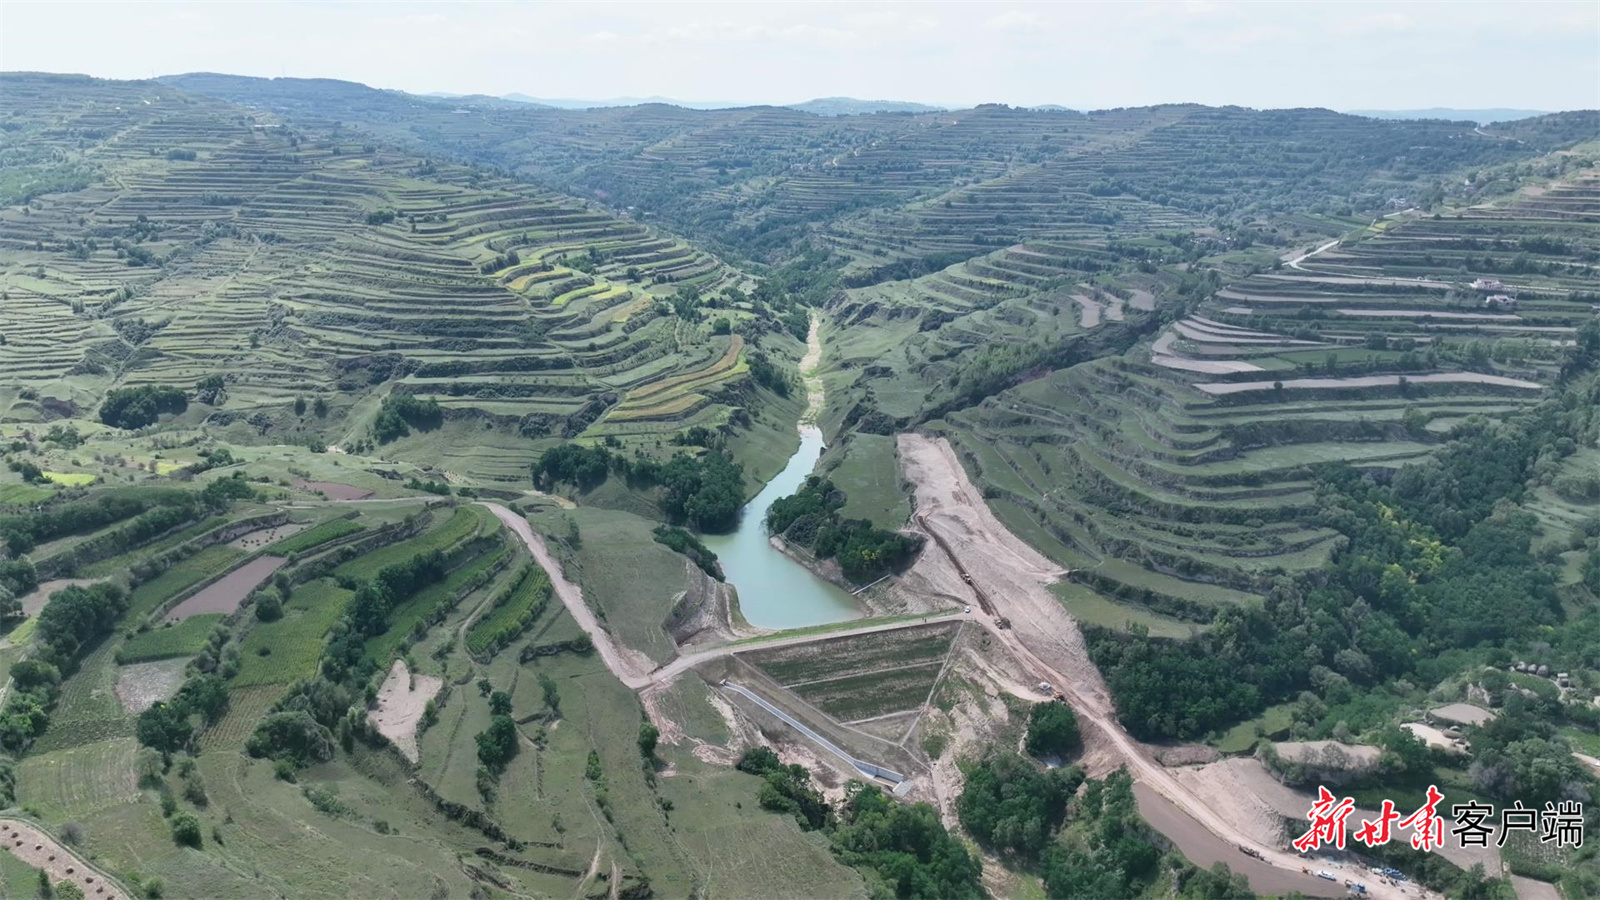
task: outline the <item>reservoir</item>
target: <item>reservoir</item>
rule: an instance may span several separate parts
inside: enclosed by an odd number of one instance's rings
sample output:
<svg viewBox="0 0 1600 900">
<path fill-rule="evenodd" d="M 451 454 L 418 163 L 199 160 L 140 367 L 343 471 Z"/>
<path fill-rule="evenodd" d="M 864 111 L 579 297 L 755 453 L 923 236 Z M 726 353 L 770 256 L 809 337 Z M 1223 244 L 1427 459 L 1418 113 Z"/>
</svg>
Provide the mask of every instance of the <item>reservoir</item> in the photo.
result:
<svg viewBox="0 0 1600 900">
<path fill-rule="evenodd" d="M 701 535 L 702 542 L 717 554 L 728 582 L 736 587 L 741 613 L 751 625 L 771 629 L 789 629 L 860 618 L 860 610 L 847 592 L 812 573 L 771 546 L 764 522 L 767 511 L 774 501 L 793 494 L 811 473 L 823 447 L 822 433 L 812 424 L 800 427 L 800 447 L 784 467 L 743 510 L 737 531 L 726 535 Z"/>
</svg>

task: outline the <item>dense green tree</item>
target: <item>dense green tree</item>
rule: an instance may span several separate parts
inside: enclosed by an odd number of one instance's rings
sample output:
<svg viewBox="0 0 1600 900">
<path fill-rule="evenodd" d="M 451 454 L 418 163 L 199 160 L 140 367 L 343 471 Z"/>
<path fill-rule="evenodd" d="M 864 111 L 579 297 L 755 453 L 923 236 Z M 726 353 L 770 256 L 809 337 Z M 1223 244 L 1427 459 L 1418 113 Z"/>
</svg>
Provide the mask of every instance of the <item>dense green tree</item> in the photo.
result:
<svg viewBox="0 0 1600 900">
<path fill-rule="evenodd" d="M 499 772 L 514 758 L 518 750 L 517 735 L 515 724 L 509 715 L 497 714 L 492 717 L 489 727 L 476 735 L 477 752 L 480 762 L 492 772 Z"/>
<path fill-rule="evenodd" d="M 1038 757 L 1050 756 L 1063 758 L 1076 753 L 1082 747 L 1077 718 L 1071 707 L 1063 702 L 1048 702 L 1036 703 L 1030 712 L 1025 741 L 1025 747 L 1028 753 Z"/>
<path fill-rule="evenodd" d="M 1035 859 L 1048 843 L 1052 832 L 1064 817 L 1067 800 L 1083 781 L 1083 772 L 1076 767 L 1041 770 L 1031 762 L 1015 755 L 996 752 L 970 767 L 956 809 L 963 826 L 981 843 L 999 852 L 1015 854 L 1025 859 Z"/>
<path fill-rule="evenodd" d="M 171 821 L 171 830 L 174 841 L 181 845 L 198 849 L 202 846 L 203 840 L 200 823 L 197 817 L 190 813 L 184 812 L 174 816 Z"/>
</svg>

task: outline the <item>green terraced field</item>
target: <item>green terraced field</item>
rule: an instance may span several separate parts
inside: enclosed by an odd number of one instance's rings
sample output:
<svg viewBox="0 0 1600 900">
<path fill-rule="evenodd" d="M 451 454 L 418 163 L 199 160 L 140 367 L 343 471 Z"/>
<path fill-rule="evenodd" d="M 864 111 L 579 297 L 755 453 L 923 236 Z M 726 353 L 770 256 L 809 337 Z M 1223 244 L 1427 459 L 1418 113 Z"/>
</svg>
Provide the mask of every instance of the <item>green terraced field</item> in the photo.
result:
<svg viewBox="0 0 1600 900">
<path fill-rule="evenodd" d="M 366 527 L 361 523 L 345 517 L 324 522 L 277 542 L 267 549 L 273 555 L 285 555 L 304 552 L 318 547 L 331 541 L 362 531 Z"/>
<path fill-rule="evenodd" d="M 157 626 L 133 636 L 123 643 L 117 653 L 118 661 L 123 664 L 197 655 L 206 646 L 210 633 L 225 617 L 221 614 L 199 614 L 178 621 Z"/>
<path fill-rule="evenodd" d="M 284 607 L 284 617 L 278 621 L 256 623 L 240 644 L 241 666 L 231 685 L 235 690 L 265 685 L 285 685 L 314 674 L 327 634 L 342 614 L 352 592 L 339 587 L 329 579 L 319 579 L 296 587 Z"/>
<path fill-rule="evenodd" d="M 433 551 L 444 551 L 456 546 L 487 527 L 499 527 L 488 511 L 476 506 L 462 506 L 453 510 L 447 518 L 438 517 L 429 529 L 417 537 L 383 547 L 359 557 L 335 569 L 335 575 L 359 581 L 369 580 L 384 568 Z"/>
</svg>

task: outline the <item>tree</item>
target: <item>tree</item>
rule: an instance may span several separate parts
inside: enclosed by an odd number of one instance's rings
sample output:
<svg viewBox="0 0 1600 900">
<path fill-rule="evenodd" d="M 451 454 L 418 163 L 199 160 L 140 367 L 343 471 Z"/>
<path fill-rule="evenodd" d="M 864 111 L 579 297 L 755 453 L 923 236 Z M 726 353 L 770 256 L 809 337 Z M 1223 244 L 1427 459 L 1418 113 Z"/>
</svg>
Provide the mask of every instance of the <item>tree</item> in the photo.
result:
<svg viewBox="0 0 1600 900">
<path fill-rule="evenodd" d="M 957 811 L 962 823 L 978 841 L 999 851 L 1014 853 L 1026 859 L 1035 859 L 1048 843 L 1051 832 L 1063 817 L 1067 800 L 1083 780 L 1083 772 L 1076 767 L 1040 771 L 1029 761 L 1015 755 L 998 753 L 987 757 L 972 768 L 957 803 Z"/>
<path fill-rule="evenodd" d="M 489 704 L 492 714 L 496 715 L 505 716 L 510 714 L 512 709 L 512 703 L 510 695 L 503 691 L 493 691 L 489 698 Z"/>
<path fill-rule="evenodd" d="M 174 816 L 171 822 L 171 830 L 174 841 L 180 845 L 200 849 L 203 841 L 200 822 L 192 813 L 185 812 Z"/>
<path fill-rule="evenodd" d="M 942 826 L 937 811 L 927 803 L 903 804 L 891 799 L 875 786 L 864 786 L 841 808 L 839 825 L 832 836 L 832 846 L 841 859 L 863 872 L 872 895 L 902 898 L 946 898 L 950 900 L 973 900 L 987 896 L 981 884 L 982 863 Z"/>
<path fill-rule="evenodd" d="M 543 701 L 553 714 L 559 715 L 560 709 L 560 698 L 558 686 L 554 679 L 546 673 L 539 673 L 538 682 L 543 695 Z"/>
<path fill-rule="evenodd" d="M 177 704 L 166 702 L 158 702 L 141 713 L 137 720 L 136 735 L 141 744 L 165 753 L 172 753 L 184 747 L 193 735 L 193 727 L 190 723 L 187 712 L 179 708 Z"/>
<path fill-rule="evenodd" d="M 1025 744 L 1028 753 L 1037 757 L 1053 756 L 1063 758 L 1076 752 L 1082 746 L 1077 719 L 1071 707 L 1065 703 L 1048 701 L 1035 704 L 1030 714 Z"/>
<path fill-rule="evenodd" d="M 516 725 L 508 715 L 500 714 L 493 717 L 489 728 L 476 735 L 477 752 L 481 763 L 492 771 L 498 773 L 514 758 L 518 750 Z"/>
<path fill-rule="evenodd" d="M 221 374 L 212 374 L 204 378 L 196 384 L 196 399 L 200 402 L 210 405 L 219 405 L 224 398 L 226 393 L 225 380 Z"/>
<path fill-rule="evenodd" d="M 287 761 L 292 767 L 333 759 L 335 747 L 334 736 L 328 728 L 322 725 L 303 708 L 269 715 L 260 722 L 246 743 L 246 750 L 253 757 Z"/>
<path fill-rule="evenodd" d="M 655 752 L 660 735 L 659 729 L 647 720 L 640 725 L 637 742 L 641 755 L 647 760 L 654 760 Z"/>
<path fill-rule="evenodd" d="M 283 609 L 282 602 L 278 595 L 264 592 L 258 594 L 254 606 L 254 612 L 257 619 L 262 622 L 271 622 L 281 619 L 283 615 Z"/>
</svg>

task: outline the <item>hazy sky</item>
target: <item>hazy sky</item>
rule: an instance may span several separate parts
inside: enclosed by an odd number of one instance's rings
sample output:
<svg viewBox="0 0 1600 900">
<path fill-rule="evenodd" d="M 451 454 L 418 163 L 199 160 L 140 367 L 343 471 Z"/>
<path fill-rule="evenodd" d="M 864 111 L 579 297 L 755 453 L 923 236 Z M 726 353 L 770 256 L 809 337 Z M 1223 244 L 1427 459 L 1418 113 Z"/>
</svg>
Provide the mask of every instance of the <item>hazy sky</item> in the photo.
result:
<svg viewBox="0 0 1600 900">
<path fill-rule="evenodd" d="M 1097 108 L 1183 101 L 1263 107 L 1322 106 L 1333 108 L 1504 107 L 1561 109 L 1600 107 L 1600 2 L 1255 2 L 1085 3 L 967 2 L 490 3 L 19 2 L 0 0 L 0 69 L 78 72 L 119 79 L 195 71 L 340 78 L 401 90 L 599 98 L 660 95 L 684 100 L 785 103 L 832 95 L 964 105 L 981 102 Z"/>
</svg>

